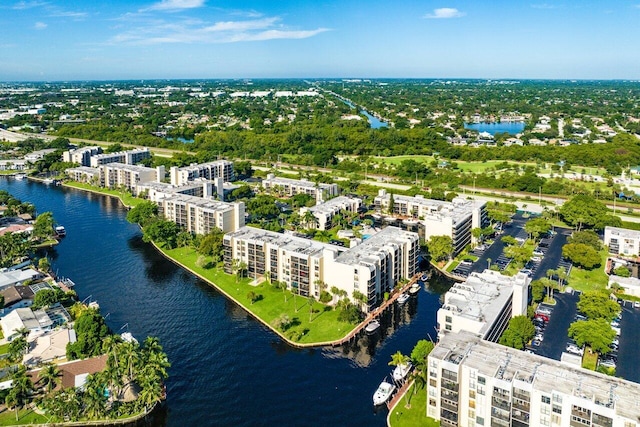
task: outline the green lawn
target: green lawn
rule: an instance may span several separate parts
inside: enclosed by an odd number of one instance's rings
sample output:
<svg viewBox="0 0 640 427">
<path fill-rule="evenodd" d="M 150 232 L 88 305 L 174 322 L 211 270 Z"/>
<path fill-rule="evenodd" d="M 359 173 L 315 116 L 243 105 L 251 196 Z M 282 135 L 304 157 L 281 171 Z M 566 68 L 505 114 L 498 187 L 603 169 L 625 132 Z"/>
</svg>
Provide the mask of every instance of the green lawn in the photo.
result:
<svg viewBox="0 0 640 427">
<path fill-rule="evenodd" d="M 420 155 L 401 155 L 403 156 L 380 157 L 374 157 L 373 160 L 383 163 L 395 165 L 401 164 L 400 163 L 405 160 L 413 160 L 419 162 L 424 162 L 429 163 L 434 160 L 434 156 Z"/>
<path fill-rule="evenodd" d="M 91 184 L 75 182 L 65 182 L 64 186 L 85 190 L 101 194 L 113 196 L 119 198 L 124 205 L 128 207 L 133 207 L 145 201 L 144 199 L 137 198 L 126 192 L 116 190 L 112 190 L 104 188 L 91 185 Z"/>
<path fill-rule="evenodd" d="M 460 261 L 455 260 L 453 261 L 452 261 L 446 269 L 447 272 L 451 272 L 459 265 Z"/>
<path fill-rule="evenodd" d="M 197 266 L 196 261 L 199 256 L 192 248 L 179 248 L 171 250 L 162 250 L 167 255 L 203 277 L 231 296 L 248 311 L 249 311 L 269 325 L 284 312 L 296 323 L 282 334 L 288 338 L 294 333 L 302 335 L 295 341 L 303 344 L 320 343 L 340 339 L 349 333 L 356 325 L 338 321 L 338 311 L 316 301 L 313 306 L 314 312 L 310 317 L 310 307 L 307 299 L 299 296 L 295 297 L 288 291 L 284 292 L 264 282 L 256 286 L 249 285 L 250 279 L 245 278 L 236 283 L 236 276 L 226 274 L 218 268 L 205 269 Z M 247 296 L 250 291 L 262 295 L 262 299 L 252 304 Z"/>
<path fill-rule="evenodd" d="M 30 409 L 23 409 L 18 412 L 18 421 L 16 421 L 15 411 L 4 409 L 0 414 L 0 426 L 20 425 L 35 424 L 44 424 L 47 422 L 47 418 L 34 412 Z"/>
<path fill-rule="evenodd" d="M 604 267 L 608 254 L 607 248 L 600 251 L 602 260 L 601 265 L 591 270 L 587 270 L 574 266 L 571 270 L 571 272 L 567 282 L 568 285 L 577 290 L 584 291 L 603 289 L 607 287 L 608 283 L 608 277 L 604 271 Z"/>
<path fill-rule="evenodd" d="M 582 367 L 590 370 L 595 371 L 597 367 L 598 358 L 598 354 L 594 352 L 593 353 L 589 347 L 585 347 L 584 352 L 584 354 L 582 360 Z"/>
<path fill-rule="evenodd" d="M 441 426 L 439 422 L 426 416 L 426 390 L 422 389 L 410 398 L 410 408 L 406 408 L 406 398 L 404 397 L 400 400 L 390 414 L 388 423 L 390 427 L 411 427 L 415 426 L 430 427 L 436 427 Z M 414 384 L 408 391 L 407 393 L 411 393 L 414 386 Z"/>
<path fill-rule="evenodd" d="M 10 343 L 7 343 L 0 345 L 0 355 L 5 354 L 6 354 L 10 351 L 9 350 Z"/>
</svg>

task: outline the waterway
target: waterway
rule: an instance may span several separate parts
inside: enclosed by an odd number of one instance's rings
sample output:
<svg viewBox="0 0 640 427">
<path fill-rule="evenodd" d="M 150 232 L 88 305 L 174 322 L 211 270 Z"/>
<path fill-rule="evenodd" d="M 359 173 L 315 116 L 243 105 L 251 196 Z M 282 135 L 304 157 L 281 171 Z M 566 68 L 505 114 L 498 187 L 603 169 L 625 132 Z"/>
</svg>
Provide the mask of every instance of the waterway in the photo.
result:
<svg viewBox="0 0 640 427">
<path fill-rule="evenodd" d="M 514 135 L 520 133 L 524 130 L 525 126 L 525 122 L 505 122 L 489 123 L 483 122 L 481 123 L 465 123 L 464 126 L 467 129 L 475 130 L 479 132 L 487 132 L 493 135 L 500 133 L 508 133 Z"/>
<path fill-rule="evenodd" d="M 371 128 L 376 129 L 384 127 L 388 127 L 388 123 L 385 122 L 372 115 L 367 111 L 362 109 L 358 112 L 366 116 Z M 347 105 L 353 108 L 357 108 L 353 103 L 344 99 L 338 98 L 341 100 Z"/>
<path fill-rule="evenodd" d="M 303 426 L 352 425 L 382 426 L 386 424 L 386 409 L 374 410 L 370 400 L 379 382 L 392 371 L 389 362 L 392 354 L 399 350 L 408 355 L 417 341 L 434 335 L 439 294 L 422 291 L 403 306 L 397 306 L 382 317 L 382 326 L 375 336 L 362 336 L 342 348 L 298 350 L 290 347 L 207 284 L 165 259 L 151 246 L 143 242 L 138 228 L 126 222 L 126 211 L 116 199 L 61 187 L 49 186 L 26 180 L 20 181 L 4 177 L 0 181 L 0 187 L 22 200 L 34 203 L 38 212 L 51 211 L 56 221 L 66 227 L 67 235 L 58 246 L 48 252 L 54 272 L 73 280 L 80 299 L 97 300 L 111 329 L 118 333 L 127 330 L 140 340 L 149 335 L 158 336 L 172 364 L 169 374 L 167 408 L 155 424 L 165 426 Z M 432 287 L 445 288 L 449 284 L 433 274 Z"/>
</svg>

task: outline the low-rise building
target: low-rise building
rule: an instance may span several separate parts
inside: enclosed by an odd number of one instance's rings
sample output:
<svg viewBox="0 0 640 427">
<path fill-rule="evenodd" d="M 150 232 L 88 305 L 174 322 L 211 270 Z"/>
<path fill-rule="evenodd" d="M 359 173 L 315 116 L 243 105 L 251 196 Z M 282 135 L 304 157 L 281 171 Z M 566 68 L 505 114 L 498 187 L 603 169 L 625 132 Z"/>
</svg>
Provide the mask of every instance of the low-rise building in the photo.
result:
<svg viewBox="0 0 640 427">
<path fill-rule="evenodd" d="M 609 249 L 610 253 L 622 255 L 638 255 L 640 252 L 640 231 L 614 227 L 606 226 L 604 234 L 604 243 Z"/>
<path fill-rule="evenodd" d="M 583 426 L 618 427 L 638 427 L 639 413 L 637 398 L 640 393 L 639 384 L 489 342 L 468 331 L 444 335 L 428 357 L 427 416 L 437 419 L 442 427 L 473 426 L 513 426 L 517 427 L 542 426 L 576 427 Z"/>
<path fill-rule="evenodd" d="M 35 335 L 29 339 L 29 351 L 23 357 L 23 364 L 28 367 L 32 367 L 57 360 L 66 358 L 66 350 L 67 344 L 76 342 L 76 336 L 74 328 L 61 328 L 61 329 L 45 332 L 40 335 Z"/>
<path fill-rule="evenodd" d="M 4 160 L 0 160 L 0 171 L 9 171 L 7 170 L 23 171 L 28 169 L 28 164 L 27 160 L 21 159 L 8 159 Z"/>
<path fill-rule="evenodd" d="M 101 183 L 101 172 L 100 168 L 97 168 L 85 166 L 78 166 L 80 167 L 69 168 L 65 170 L 66 175 L 71 179 L 78 182 L 90 183 L 95 185 Z"/>
<path fill-rule="evenodd" d="M 20 335 L 21 330 L 26 329 L 31 334 L 35 334 L 52 329 L 54 323 L 43 309 L 34 311 L 30 308 L 19 308 L 12 311 L 0 319 L 0 323 L 5 339 L 9 342 Z"/>
<path fill-rule="evenodd" d="M 223 182 L 232 182 L 235 178 L 233 166 L 233 162 L 225 160 L 219 160 L 201 164 L 195 164 L 195 163 L 185 167 L 171 167 L 170 172 L 170 182 L 174 185 L 183 185 L 202 177 L 207 180 L 214 180 L 217 178 L 222 178 Z"/>
<path fill-rule="evenodd" d="M 472 242 L 472 228 L 485 228 L 489 224 L 485 201 L 466 199 L 460 197 L 454 198 L 451 202 L 429 199 L 425 199 L 421 194 L 413 197 L 393 194 L 393 209 L 389 206 L 392 199 L 392 195 L 381 189 L 374 200 L 375 209 L 382 213 L 389 213 L 396 216 L 420 221 L 424 229 L 425 239 L 435 236 L 444 235 L 451 237 L 453 244 L 453 254 L 456 255 Z"/>
<path fill-rule="evenodd" d="M 31 282 L 40 279 L 44 277 L 40 272 L 32 268 L 27 268 L 22 270 L 12 270 L 0 272 L 0 290 L 5 289 L 12 286 L 22 285 L 26 282 Z"/>
<path fill-rule="evenodd" d="M 334 226 L 333 221 L 334 217 L 342 212 L 356 213 L 361 205 L 362 200 L 354 197 L 338 196 L 327 201 L 316 205 L 312 207 L 304 207 L 300 209 L 300 214 L 303 219 L 306 212 L 311 212 L 316 219 L 305 225 L 309 228 L 313 228 L 321 230 L 328 230 Z"/>
<path fill-rule="evenodd" d="M 157 169 L 129 164 L 117 163 L 109 163 L 101 166 L 101 183 L 104 187 L 112 189 L 115 188 L 123 188 L 129 191 L 136 196 L 137 186 L 142 183 L 149 182 L 157 180 Z"/>
<path fill-rule="evenodd" d="M 474 272 L 469 275 L 464 283 L 455 283 L 444 296 L 443 306 L 437 311 L 438 333 L 440 339 L 447 334 L 462 331 L 468 331 L 490 341 L 497 341 L 507 326 L 510 319 L 515 316 L 527 314 L 528 294 L 528 288 L 531 278 L 523 272 L 511 277 L 503 275 L 499 272 L 488 269 L 481 273 Z"/>
<path fill-rule="evenodd" d="M 69 150 L 63 153 L 63 161 L 66 162 L 76 163 L 82 166 L 87 166 L 87 167 L 91 165 L 91 157 L 102 153 L 103 151 L 101 147 L 97 146 L 91 146 L 87 147 L 83 147 Z"/>
<path fill-rule="evenodd" d="M 166 219 L 174 222 L 188 231 L 199 234 L 207 234 L 215 228 L 219 229 L 226 233 L 235 231 L 244 226 L 245 222 L 245 207 L 243 202 L 229 203 L 193 196 L 181 194 L 174 194 L 158 200 L 159 214 Z"/>
<path fill-rule="evenodd" d="M 640 297 L 640 278 L 632 277 L 625 277 L 614 275 L 610 275 L 608 281 L 608 287 L 611 288 L 615 283 L 624 289 L 624 294 L 633 296 Z"/>
<path fill-rule="evenodd" d="M 244 227 L 235 232 L 226 234 L 224 238 L 224 268 L 227 273 L 233 273 L 234 263 L 240 261 L 246 264 L 249 277 L 257 279 L 268 274 L 270 279 L 284 283 L 291 291 L 304 296 L 311 295 L 318 298 L 323 288 L 329 289 L 335 287 L 346 292 L 347 296 L 353 300 L 353 291 L 359 291 L 367 297 L 368 302 L 363 309 L 370 310 L 383 300 L 384 293 L 391 291 L 400 280 L 409 278 L 416 274 L 418 266 L 419 240 L 418 235 L 395 227 L 388 227 L 368 239 L 360 245 L 349 249 L 287 234 L 278 233 L 250 227 Z"/>
<path fill-rule="evenodd" d="M 53 153 L 57 150 L 55 149 L 43 149 L 41 150 L 37 150 L 30 153 L 24 156 L 24 160 L 31 163 L 34 163 L 39 160 L 43 159 L 45 155 Z"/>
<path fill-rule="evenodd" d="M 4 299 L 4 307 L 0 310 L 1 316 L 3 316 L 18 308 L 25 308 L 30 307 L 33 303 L 34 293 L 29 286 L 10 286 L 0 291 L 0 295 L 2 295 Z"/>
<path fill-rule="evenodd" d="M 263 179 L 262 186 L 265 190 L 272 191 L 290 197 L 299 194 L 307 194 L 315 198 L 316 201 L 322 201 L 330 197 L 338 195 L 338 188 L 337 184 L 320 183 L 316 183 L 306 180 L 300 180 L 280 177 L 276 177 L 275 174 L 268 174 L 267 178 Z"/>
<path fill-rule="evenodd" d="M 119 152 L 98 154 L 90 157 L 90 167 L 97 167 L 111 163 L 120 163 L 130 165 L 134 165 L 146 159 L 151 157 L 151 151 L 146 147 L 142 148 Z"/>
</svg>

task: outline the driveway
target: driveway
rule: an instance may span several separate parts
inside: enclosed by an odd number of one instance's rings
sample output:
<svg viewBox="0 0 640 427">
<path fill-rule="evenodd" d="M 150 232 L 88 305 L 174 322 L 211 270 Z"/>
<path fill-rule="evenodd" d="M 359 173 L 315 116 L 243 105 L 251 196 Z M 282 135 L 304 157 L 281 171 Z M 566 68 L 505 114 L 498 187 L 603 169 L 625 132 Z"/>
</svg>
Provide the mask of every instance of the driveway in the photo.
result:
<svg viewBox="0 0 640 427">
<path fill-rule="evenodd" d="M 572 231 L 571 229 L 559 228 L 555 228 L 556 233 L 551 241 L 542 261 L 541 261 L 532 278 L 535 280 L 545 277 L 548 269 L 556 269 L 562 259 L 562 248 L 566 243 L 567 237 L 571 235 Z"/>
<path fill-rule="evenodd" d="M 563 352 L 565 351 L 568 339 L 568 329 L 570 325 L 574 320 L 576 312 L 576 307 L 579 297 L 579 293 L 555 293 L 556 304 L 544 333 L 544 339 L 536 351 L 537 354 L 556 360 L 560 360 Z"/>
<path fill-rule="evenodd" d="M 640 382 L 640 365 L 638 362 L 638 356 L 640 353 L 640 309 L 634 308 L 631 302 L 625 302 L 622 306 L 622 319 L 620 324 L 621 334 L 619 338 L 619 343 L 618 360 L 616 370 L 616 375 L 630 381 Z"/>
<path fill-rule="evenodd" d="M 494 242 L 479 258 L 471 267 L 471 272 L 481 272 L 488 268 L 487 259 L 491 259 L 493 264 L 498 259 L 503 252 L 505 246 L 500 238 L 496 237 Z M 521 214 L 515 214 L 512 219 L 512 223 L 504 228 L 504 233 L 502 236 L 508 235 L 515 237 L 522 229 L 527 220 L 528 219 L 522 218 Z"/>
</svg>

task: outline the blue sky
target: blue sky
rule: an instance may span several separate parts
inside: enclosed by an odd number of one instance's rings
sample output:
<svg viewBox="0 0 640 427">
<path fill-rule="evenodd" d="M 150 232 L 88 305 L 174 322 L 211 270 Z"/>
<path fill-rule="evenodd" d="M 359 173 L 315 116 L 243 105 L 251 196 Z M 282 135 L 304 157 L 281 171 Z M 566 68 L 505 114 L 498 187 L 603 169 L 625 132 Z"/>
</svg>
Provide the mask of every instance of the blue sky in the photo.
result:
<svg viewBox="0 0 640 427">
<path fill-rule="evenodd" d="M 0 80 L 87 80 L 175 78 L 346 77 L 502 78 L 640 79 L 640 0 L 521 1 L 517 0 L 420 1 L 290 0 L 159 0 L 155 1 L 119 0 L 0 0 Z"/>
</svg>

